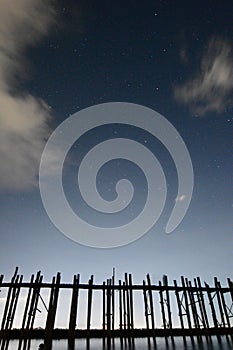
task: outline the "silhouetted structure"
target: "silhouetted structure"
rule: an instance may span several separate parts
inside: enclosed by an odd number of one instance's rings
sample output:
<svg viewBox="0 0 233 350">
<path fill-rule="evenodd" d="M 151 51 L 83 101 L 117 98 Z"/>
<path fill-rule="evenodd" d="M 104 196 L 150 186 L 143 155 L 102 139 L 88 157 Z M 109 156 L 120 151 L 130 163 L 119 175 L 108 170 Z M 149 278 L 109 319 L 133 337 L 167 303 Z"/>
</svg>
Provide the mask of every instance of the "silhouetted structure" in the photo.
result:
<svg viewBox="0 0 233 350">
<path fill-rule="evenodd" d="M 134 285 L 132 281 L 132 275 L 126 273 L 123 281 L 115 282 L 115 274 L 103 284 L 94 284 L 93 274 L 87 284 L 80 283 L 80 275 L 75 275 L 72 284 L 61 283 L 60 272 L 53 278 L 51 283 L 44 283 L 40 271 L 35 275 L 31 276 L 30 282 L 23 282 L 23 276 L 18 274 L 18 267 L 15 272 L 10 282 L 3 282 L 3 275 L 0 276 L 0 289 L 8 289 L 2 316 L 0 334 L 1 350 L 6 350 L 10 339 L 16 338 L 20 340 L 18 349 L 29 349 L 31 338 L 44 338 L 44 349 L 50 350 L 52 346 L 52 339 L 67 338 L 70 349 L 74 348 L 75 337 L 103 337 L 109 341 L 111 337 L 132 338 L 139 336 L 158 337 L 156 336 L 172 337 L 177 335 L 188 336 L 233 335 L 232 319 L 233 315 L 233 282 L 227 278 L 227 287 L 222 287 L 218 279 L 214 277 L 214 286 L 210 287 L 206 282 L 203 286 L 199 277 L 194 279 L 193 283 L 182 276 L 180 286 L 175 279 L 173 285 L 169 285 L 167 276 L 163 276 L 163 279 L 156 284 L 152 284 L 149 273 L 141 285 Z M 68 329 L 54 329 L 60 289 L 72 289 Z M 97 291 L 102 291 L 102 329 L 91 329 L 93 294 Z M 146 329 L 136 329 L 134 320 L 135 314 L 134 296 L 136 291 L 141 292 L 143 301 Z M 76 329 L 78 316 L 79 290 L 87 290 L 87 299 L 86 330 Z M 22 321 L 21 329 L 13 329 L 13 322 L 15 317 L 20 294 L 22 288 L 27 289 L 27 296 Z M 42 302 L 47 312 L 46 329 L 33 329 L 39 298 Z M 50 290 L 48 307 L 40 294 L 44 287 Z M 179 327 L 174 328 L 174 314 L 179 320 Z M 162 328 L 158 321 L 158 317 L 162 322 Z M 116 328 L 116 316 L 119 324 Z M 160 310 L 158 316 L 158 305 Z"/>
</svg>

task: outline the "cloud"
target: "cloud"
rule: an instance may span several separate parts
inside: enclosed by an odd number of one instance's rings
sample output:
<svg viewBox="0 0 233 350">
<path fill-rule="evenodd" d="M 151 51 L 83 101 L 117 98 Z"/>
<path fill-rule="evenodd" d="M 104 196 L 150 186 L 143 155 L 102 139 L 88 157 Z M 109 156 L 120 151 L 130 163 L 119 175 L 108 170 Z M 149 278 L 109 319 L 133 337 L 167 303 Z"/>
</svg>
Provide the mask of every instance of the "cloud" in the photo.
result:
<svg viewBox="0 0 233 350">
<path fill-rule="evenodd" d="M 220 38 L 212 38 L 209 43 L 206 50 L 202 55 L 199 72 L 194 78 L 182 85 L 178 85 L 174 87 L 174 98 L 178 101 L 188 105 L 193 113 L 199 115 L 203 115 L 208 112 L 220 113 L 226 108 L 233 103 L 232 97 L 233 89 L 233 58 L 231 45 L 226 41 Z"/>
<path fill-rule="evenodd" d="M 26 64 L 25 55 L 25 51 L 29 46 L 36 45 L 41 38 L 48 33 L 49 29 L 55 22 L 55 12 L 51 0 L 25 0 L 17 1 L 1 0 L 0 3 L 0 160 L 1 164 L 0 169 L 0 189 L 24 190 L 28 189 L 37 184 L 37 178 L 41 153 L 47 138 L 50 132 L 49 123 L 51 119 L 50 109 L 44 101 L 20 90 L 18 82 L 25 78 Z"/>
</svg>

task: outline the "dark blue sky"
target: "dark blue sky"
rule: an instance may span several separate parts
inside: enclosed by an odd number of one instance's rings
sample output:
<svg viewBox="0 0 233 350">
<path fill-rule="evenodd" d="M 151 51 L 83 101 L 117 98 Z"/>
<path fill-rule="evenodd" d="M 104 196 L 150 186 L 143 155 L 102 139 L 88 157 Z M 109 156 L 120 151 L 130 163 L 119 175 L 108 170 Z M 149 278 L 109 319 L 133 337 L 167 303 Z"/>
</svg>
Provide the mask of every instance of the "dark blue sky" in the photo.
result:
<svg viewBox="0 0 233 350">
<path fill-rule="evenodd" d="M 81 273 L 84 282 L 94 273 L 97 283 L 110 276 L 113 266 L 119 278 L 125 271 L 133 273 L 135 282 L 140 282 L 146 273 L 150 273 L 154 282 L 166 273 L 171 280 L 182 275 L 193 278 L 198 275 L 210 282 L 215 275 L 224 280 L 232 275 L 233 249 L 232 220 L 232 152 L 233 62 L 232 58 L 233 16 L 233 1 L 94 1 L 58 1 L 44 8 L 36 5 L 36 0 L 25 4 L 25 19 L 12 12 L 5 0 L 4 11 L 12 25 L 3 20 L 3 28 L 0 32 L 0 53 L 3 58 L 0 64 L 0 74 L 2 81 L 0 88 L 1 151 L 1 209 L 0 230 L 1 234 L 0 257 L 1 272 L 9 279 L 16 265 L 26 277 L 40 268 L 48 281 L 56 271 L 62 271 L 63 280 L 70 281 L 73 273 Z M 56 229 L 48 217 L 42 204 L 38 184 L 39 163 L 45 141 L 56 126 L 75 112 L 96 104 L 116 101 L 134 103 L 148 107 L 160 113 L 171 122 L 183 138 L 191 156 L 194 172 L 194 188 L 191 204 L 182 222 L 171 235 L 165 235 L 164 230 L 177 194 L 177 176 L 173 162 L 165 148 L 149 134 L 142 130 L 117 127 L 117 135 L 142 142 L 146 141 L 147 146 L 159 159 L 166 175 L 168 190 L 166 205 L 160 219 L 146 235 L 129 245 L 112 249 L 98 249 L 83 246 L 70 240 Z M 74 210 L 81 211 L 83 216 L 103 226 L 116 225 L 127 220 L 127 215 L 136 215 L 145 202 L 146 184 L 142 172 L 131 164 L 121 160 L 120 165 L 113 162 L 99 173 L 100 191 L 109 200 L 115 194 L 113 186 L 109 186 L 110 176 L 118 178 L 125 173 L 135 185 L 135 196 L 133 206 L 122 216 L 94 215 L 81 201 L 77 187 L 77 167 L 87 151 L 95 144 L 106 139 L 115 137 L 116 128 L 108 126 L 82 137 L 72 148 L 64 177 L 64 187 Z"/>
</svg>

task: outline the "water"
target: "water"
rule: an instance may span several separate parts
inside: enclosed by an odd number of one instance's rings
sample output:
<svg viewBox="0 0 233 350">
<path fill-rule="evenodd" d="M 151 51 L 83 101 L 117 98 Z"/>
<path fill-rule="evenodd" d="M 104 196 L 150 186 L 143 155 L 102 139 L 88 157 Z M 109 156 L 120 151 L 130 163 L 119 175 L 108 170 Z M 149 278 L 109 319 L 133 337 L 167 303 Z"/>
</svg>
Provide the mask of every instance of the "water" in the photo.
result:
<svg viewBox="0 0 233 350">
<path fill-rule="evenodd" d="M 110 347 L 105 340 L 105 346 L 102 339 L 90 339 L 89 344 L 86 339 L 76 339 L 75 344 L 75 350 L 99 350 L 103 349 L 108 350 L 108 349 L 117 350 L 146 350 L 144 349 L 153 350 L 200 350 L 232 350 L 233 346 L 233 340 L 229 337 L 223 336 L 218 339 L 218 338 L 214 336 L 207 340 L 204 336 L 198 339 L 194 337 L 192 342 L 188 336 L 185 340 L 181 337 L 175 337 L 173 342 L 169 337 L 167 341 L 163 338 L 156 338 L 156 345 L 152 339 L 142 338 L 136 338 L 133 343 L 126 340 L 121 341 L 118 337 L 112 342 Z M 52 350 L 68 350 L 67 340 L 54 340 Z M 43 340 L 32 340 L 31 343 L 30 350 L 38 350 L 39 344 L 41 344 Z M 13 340 L 15 341 L 10 341 L 9 345 L 8 350 L 18 350 L 18 340 Z"/>
</svg>

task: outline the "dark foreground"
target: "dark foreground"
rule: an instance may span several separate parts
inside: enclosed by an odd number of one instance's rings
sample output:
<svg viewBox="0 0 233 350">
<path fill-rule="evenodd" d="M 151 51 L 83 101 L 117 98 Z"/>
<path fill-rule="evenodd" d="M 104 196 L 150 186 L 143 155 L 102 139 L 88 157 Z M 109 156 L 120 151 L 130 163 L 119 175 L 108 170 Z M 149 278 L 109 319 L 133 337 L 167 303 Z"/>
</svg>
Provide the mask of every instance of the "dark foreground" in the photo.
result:
<svg viewBox="0 0 233 350">
<path fill-rule="evenodd" d="M 198 329 L 181 329 L 177 328 L 169 329 L 157 329 L 151 330 L 144 329 L 124 330 L 117 330 L 103 331 L 102 329 L 82 330 L 75 330 L 75 338 L 102 338 L 113 337 L 126 338 L 130 337 L 134 338 L 143 337 L 158 337 L 181 336 L 212 336 L 229 335 L 233 337 L 233 327 L 229 328 L 222 327 L 220 328 Z M 33 329 L 29 331 L 27 330 L 13 329 L 11 330 L 4 330 L 0 331 L 0 339 L 44 339 L 45 335 L 45 329 Z M 52 339 L 69 339 L 69 329 L 54 329 L 52 332 Z"/>
</svg>

